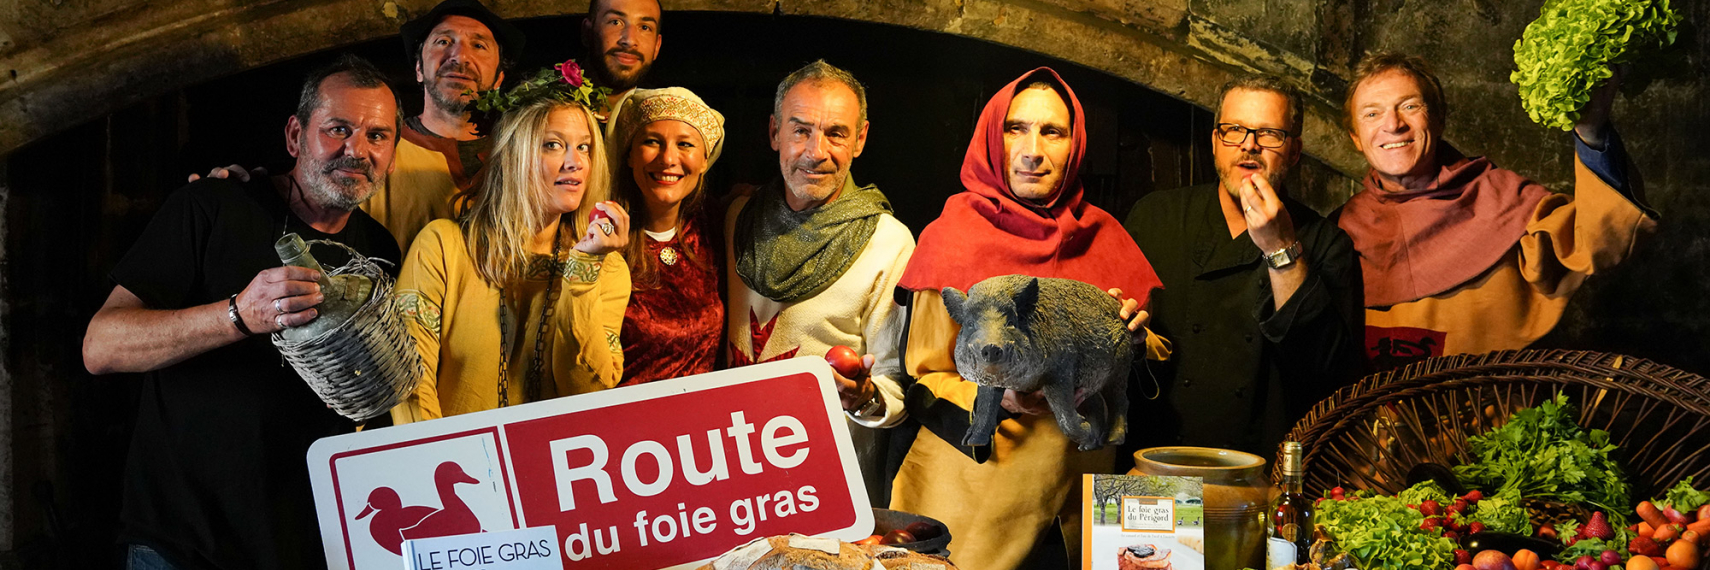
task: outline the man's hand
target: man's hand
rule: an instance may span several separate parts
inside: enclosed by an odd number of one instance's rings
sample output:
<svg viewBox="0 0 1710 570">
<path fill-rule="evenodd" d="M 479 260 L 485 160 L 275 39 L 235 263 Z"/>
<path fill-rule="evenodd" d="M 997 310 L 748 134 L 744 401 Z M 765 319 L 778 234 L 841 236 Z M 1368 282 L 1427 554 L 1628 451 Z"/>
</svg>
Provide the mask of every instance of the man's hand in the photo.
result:
<svg viewBox="0 0 1710 570">
<path fill-rule="evenodd" d="M 1601 151 L 1605 149 L 1613 102 L 1626 71 L 1626 64 L 1611 67 L 1612 76 L 1600 86 L 1592 90 L 1590 99 L 1581 111 L 1580 119 L 1575 126 L 1575 130 L 1581 141 L 1592 148 Z"/>
<path fill-rule="evenodd" d="M 1241 205 L 1249 236 L 1262 253 L 1267 255 L 1288 247 L 1296 241 L 1295 228 L 1286 209 L 1270 183 L 1262 175 L 1252 174 L 1242 181 L 1239 191 Z"/>
<path fill-rule="evenodd" d="M 573 246 L 576 250 L 592 255 L 602 255 L 622 250 L 628 244 L 630 223 L 630 216 L 616 202 L 606 201 L 595 205 L 595 208 L 609 214 L 613 230 L 609 233 L 605 232 L 604 224 L 589 224 L 587 233 Z"/>
<path fill-rule="evenodd" d="M 837 372 L 835 366 L 832 370 L 832 374 L 839 396 L 841 405 L 844 410 L 852 413 L 858 410 L 875 396 L 876 387 L 871 379 L 870 371 L 877 358 L 873 355 L 869 354 L 862 357 L 864 372 L 859 379 L 850 379 Z"/>
<path fill-rule="evenodd" d="M 287 328 L 301 326 L 314 320 L 319 315 L 315 308 L 325 299 L 317 282 L 318 272 L 304 268 L 292 266 L 283 266 L 265 270 L 257 274 L 236 299 L 240 317 L 249 331 L 259 334 L 276 332 Z"/>
<path fill-rule="evenodd" d="M 224 167 L 214 167 L 206 177 L 209 178 L 224 179 L 232 177 L 236 177 L 239 181 L 247 183 L 253 177 L 266 176 L 266 169 L 258 167 L 252 170 L 246 169 L 237 163 Z M 195 182 L 203 177 L 192 172 L 188 177 L 188 182 Z"/>
<path fill-rule="evenodd" d="M 1028 392 L 1024 393 L 1006 389 L 1001 404 L 1005 410 L 1015 414 L 1026 415 L 1046 415 L 1051 413 L 1049 406 L 1044 396 L 1037 392 Z"/>
</svg>

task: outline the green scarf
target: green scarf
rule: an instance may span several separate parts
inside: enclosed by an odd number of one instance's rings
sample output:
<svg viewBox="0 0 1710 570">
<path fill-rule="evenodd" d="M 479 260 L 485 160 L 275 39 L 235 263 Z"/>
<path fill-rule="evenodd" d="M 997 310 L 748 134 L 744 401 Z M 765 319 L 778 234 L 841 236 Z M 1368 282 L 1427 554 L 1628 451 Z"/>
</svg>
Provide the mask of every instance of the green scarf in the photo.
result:
<svg viewBox="0 0 1710 570">
<path fill-rule="evenodd" d="M 772 300 L 785 303 L 803 300 L 825 290 L 851 266 L 875 231 L 880 215 L 893 211 L 887 200 L 876 186 L 856 187 L 852 175 L 846 177 L 840 194 L 835 200 L 801 212 L 791 210 L 784 197 L 785 188 L 781 179 L 768 184 L 756 192 L 737 216 L 734 239 L 736 272 L 749 288 Z"/>
</svg>

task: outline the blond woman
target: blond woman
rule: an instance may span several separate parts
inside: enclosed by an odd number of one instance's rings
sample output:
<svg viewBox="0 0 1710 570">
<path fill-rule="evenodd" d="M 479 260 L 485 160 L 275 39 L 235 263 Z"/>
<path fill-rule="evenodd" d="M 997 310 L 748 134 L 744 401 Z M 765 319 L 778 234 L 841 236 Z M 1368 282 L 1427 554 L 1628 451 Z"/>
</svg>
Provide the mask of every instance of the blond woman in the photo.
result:
<svg viewBox="0 0 1710 570">
<path fill-rule="evenodd" d="M 629 217 L 617 204 L 609 202 L 609 175 L 597 120 L 583 103 L 547 96 L 509 110 L 498 120 L 490 160 L 458 221 L 434 220 L 416 237 L 402 269 L 395 306 L 405 318 L 426 364 L 422 380 L 413 394 L 392 412 L 395 423 L 407 423 L 615 387 L 622 374 L 622 352 L 618 340 L 630 288 L 628 269 L 618 252 L 627 244 Z M 588 223 L 595 208 L 611 216 L 611 223 Z"/>
</svg>

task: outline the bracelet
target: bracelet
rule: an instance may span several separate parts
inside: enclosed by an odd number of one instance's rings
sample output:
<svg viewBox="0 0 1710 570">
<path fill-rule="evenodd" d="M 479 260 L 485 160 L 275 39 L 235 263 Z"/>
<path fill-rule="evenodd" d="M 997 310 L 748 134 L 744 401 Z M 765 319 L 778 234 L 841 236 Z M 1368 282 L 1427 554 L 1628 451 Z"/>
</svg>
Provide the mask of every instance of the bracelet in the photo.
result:
<svg viewBox="0 0 1710 570">
<path fill-rule="evenodd" d="M 238 331 L 246 336 L 253 336 L 256 334 L 249 330 L 242 320 L 235 300 L 238 294 L 233 294 L 228 300 L 228 317 Z"/>
</svg>

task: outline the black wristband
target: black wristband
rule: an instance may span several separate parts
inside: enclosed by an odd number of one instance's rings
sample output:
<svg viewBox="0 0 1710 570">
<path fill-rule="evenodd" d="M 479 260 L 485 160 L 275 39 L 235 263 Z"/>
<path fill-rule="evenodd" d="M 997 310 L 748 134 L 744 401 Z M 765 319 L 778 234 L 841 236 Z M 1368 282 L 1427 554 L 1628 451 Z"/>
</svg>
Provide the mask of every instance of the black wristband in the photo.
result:
<svg viewBox="0 0 1710 570">
<path fill-rule="evenodd" d="M 241 317 L 235 300 L 238 294 L 233 294 L 228 300 L 228 318 L 233 323 L 237 330 L 246 336 L 254 336 L 254 334 L 244 323 Z"/>
</svg>

